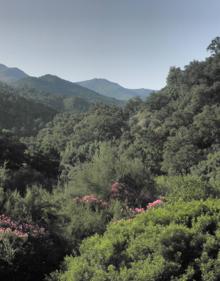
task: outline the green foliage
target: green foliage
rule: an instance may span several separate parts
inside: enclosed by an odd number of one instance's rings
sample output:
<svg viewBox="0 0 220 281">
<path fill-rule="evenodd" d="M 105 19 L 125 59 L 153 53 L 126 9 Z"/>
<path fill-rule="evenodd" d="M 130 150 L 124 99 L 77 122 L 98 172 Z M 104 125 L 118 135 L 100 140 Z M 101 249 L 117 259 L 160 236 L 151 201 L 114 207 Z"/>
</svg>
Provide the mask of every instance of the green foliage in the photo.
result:
<svg viewBox="0 0 220 281">
<path fill-rule="evenodd" d="M 72 82 L 64 80 L 56 76 L 50 75 L 45 75 L 39 78 L 33 77 L 26 77 L 15 82 L 13 85 L 19 89 L 25 89 L 26 92 L 30 90 L 34 92 L 35 98 L 42 100 L 40 101 L 49 105 L 56 105 L 60 104 L 62 108 L 66 110 L 70 109 L 75 109 L 79 111 L 74 104 L 74 100 L 76 102 L 78 101 L 80 105 L 84 108 L 85 105 L 99 103 L 111 105 L 123 105 L 123 102 L 119 101 L 119 100 L 101 95 L 89 89 Z M 67 104 L 68 100 L 73 103 L 70 108 Z M 42 94 L 45 97 L 41 97 Z M 51 97 L 55 95 L 55 98 Z M 30 95 L 33 97 L 33 94 Z"/>
<path fill-rule="evenodd" d="M 116 212 L 119 219 L 125 216 L 125 214 L 119 214 L 116 206 L 109 206 L 109 208 L 100 209 L 96 209 L 78 203 L 64 190 L 56 190 L 52 194 L 36 186 L 27 190 L 23 197 L 17 192 L 5 192 L 1 189 L 0 213 L 7 214 L 15 220 L 30 223 L 38 224 L 46 229 L 47 235 L 43 237 L 39 238 L 28 237 L 27 239 L 15 239 L 5 237 L 0 239 L 0 276 L 6 280 L 10 280 L 10 276 L 15 275 L 17 280 L 21 281 L 36 280 L 43 280 L 44 275 L 49 273 L 57 268 L 65 255 L 72 254 L 77 254 L 80 243 L 83 239 L 96 233 L 100 234 L 104 232 L 107 224 L 111 219 L 115 217 Z"/>
<path fill-rule="evenodd" d="M 5 164 L 1 167 L 0 168 L 0 186 L 1 188 L 5 186 L 6 186 L 7 180 L 8 182 L 8 176 L 9 178 L 8 173 L 8 171 L 6 167 L 6 163 L 3 163 Z"/>
<path fill-rule="evenodd" d="M 40 185 L 48 189 L 52 189 L 50 188 L 57 183 L 59 174 L 59 156 L 57 152 L 52 150 L 48 152 L 43 154 L 42 152 L 36 150 L 32 151 L 27 149 L 27 146 L 22 143 L 16 138 L 7 133 L 0 132 L 0 168 L 0 178 L 1 187 L 3 187 L 7 190 L 13 190 L 17 189 L 19 192 L 23 193 L 27 187 L 35 184 Z"/>
<path fill-rule="evenodd" d="M 215 41 L 212 51 L 216 53 L 202 62 L 194 61 L 183 69 L 172 67 L 167 78 L 167 85 L 162 90 L 152 94 L 145 102 L 137 98 L 129 101 L 124 108 L 115 107 L 118 101 L 101 96 L 80 86 L 49 75 L 38 78 L 29 77 L 20 81 L 19 89 L 13 89 L 5 85 L 0 85 L 0 129 L 0 213 L 22 223 L 37 224 L 45 229 L 47 235 L 43 237 L 28 237 L 25 241 L 8 235 L 0 237 L 0 278 L 4 280 L 28 281 L 43 280 L 46 274 L 48 280 L 136 281 L 146 280 L 159 281 L 195 280 L 207 281 L 220 279 L 219 236 L 220 210 L 219 206 L 220 186 L 220 81 L 220 59 Z M 145 214 L 135 217 L 135 210 L 144 210 L 148 202 L 161 197 L 165 204 L 147 210 Z M 65 262 L 61 264 L 66 255 Z"/>
<path fill-rule="evenodd" d="M 89 159 L 90 154 L 94 154 L 94 148 L 97 148 L 100 141 L 106 141 L 120 138 L 126 128 L 126 117 L 122 110 L 116 107 L 112 107 L 99 105 L 100 106 L 93 107 L 88 113 L 82 114 L 69 114 L 71 113 L 60 114 L 55 117 L 53 121 L 48 124 L 47 127 L 40 131 L 37 138 L 32 138 L 25 140 L 29 146 L 37 147 L 40 151 L 46 151 L 54 149 L 61 153 L 62 153 L 62 164 L 70 165 L 69 164 L 74 166 L 76 162 L 83 162 Z"/>
<path fill-rule="evenodd" d="M 220 151 L 216 152 L 208 154 L 208 155 L 207 159 L 202 161 L 196 166 L 191 169 L 193 174 L 200 176 L 204 180 L 206 181 L 217 190 L 219 191 L 220 189 Z"/>
<path fill-rule="evenodd" d="M 208 45 L 207 50 L 211 52 L 214 56 L 215 55 L 219 54 L 220 50 L 220 37 L 215 37 L 217 38 L 213 39 L 209 46 Z"/>
<path fill-rule="evenodd" d="M 196 166 L 192 168 L 192 173 L 196 174 L 202 177 L 203 179 L 210 180 L 214 179 L 219 178 L 220 170 L 220 151 L 219 151 L 212 153 L 208 154 L 208 155 L 207 159 L 202 161 Z"/>
<path fill-rule="evenodd" d="M 190 168 L 198 162 L 200 158 L 200 154 L 198 150 L 192 142 L 191 138 L 188 134 L 188 130 L 183 127 L 182 127 L 176 132 L 175 136 L 171 136 L 168 138 L 164 148 L 164 152 L 163 156 L 162 169 L 163 171 L 170 175 L 182 174 L 186 174 L 190 172 Z"/>
<path fill-rule="evenodd" d="M 108 198 L 111 194 L 111 186 L 114 181 L 118 181 L 123 185 L 124 191 L 121 195 L 122 196 L 121 200 L 125 200 L 127 204 L 140 205 L 142 200 L 146 201 L 151 198 L 154 190 L 153 183 L 148 171 L 139 159 L 130 159 L 125 155 L 117 155 L 117 148 L 109 144 L 111 143 L 102 143 L 90 162 L 72 169 L 69 173 L 69 188 L 73 189 L 73 194 L 77 195 L 92 194 L 96 194 L 104 198 Z"/>
<path fill-rule="evenodd" d="M 84 241 L 80 248 L 80 257 L 70 257 L 65 260 L 65 270 L 59 274 L 59 280 L 65 281 L 90 280 L 135 280 L 139 281 L 144 280 L 208 280 L 218 280 L 219 276 L 219 260 L 218 249 L 220 241 L 218 227 L 220 220 L 219 200 L 209 200 L 203 202 L 193 201 L 190 203 L 181 203 L 169 204 L 165 207 L 161 207 L 141 215 L 132 220 L 127 220 L 110 225 L 103 236 L 94 236 Z M 211 275 L 213 279 L 209 279 Z"/>
<path fill-rule="evenodd" d="M 219 191 L 214 188 L 213 188 L 199 177 L 197 176 L 188 175 L 186 176 L 161 176 L 156 178 L 156 185 L 157 193 L 172 201 L 175 200 L 175 201 L 180 200 L 188 201 L 205 199 L 209 197 L 214 197 L 218 195 L 219 197 Z"/>
<path fill-rule="evenodd" d="M 71 97 L 65 97 L 61 95 L 59 96 L 55 95 L 52 93 L 45 92 L 40 90 L 38 90 L 35 88 L 30 88 L 26 86 L 22 86 L 22 87 L 15 88 L 20 97 L 21 96 L 29 100 L 34 100 L 32 101 L 38 102 L 59 112 L 72 112 L 77 113 L 84 112 L 88 111 L 92 104 L 88 101 L 82 97 L 75 96 Z"/>
<path fill-rule="evenodd" d="M 22 166 L 22 165 L 25 161 L 25 157 L 24 154 L 26 146 L 20 142 L 19 142 L 17 138 L 13 137 L 9 134 L 2 131 L 0 131 L 0 165 L 10 169 L 17 169 Z"/>
<path fill-rule="evenodd" d="M 104 196 L 108 196 L 110 192 L 111 182 L 116 178 L 115 163 L 116 159 L 115 152 L 108 144 L 102 144 L 90 162 L 76 168 L 70 171 L 69 175 L 70 181 L 70 185 L 76 188 L 76 192 L 79 191 L 78 195 L 94 193 Z"/>
<path fill-rule="evenodd" d="M 34 101 L 28 100 L 16 94 L 16 90 L 4 84 L 0 83 L 0 129 L 6 129 L 20 136 L 26 136 L 35 135 L 38 131 L 44 127 L 46 123 L 50 121 L 56 115 L 56 111 L 48 107 L 38 103 Z"/>
</svg>

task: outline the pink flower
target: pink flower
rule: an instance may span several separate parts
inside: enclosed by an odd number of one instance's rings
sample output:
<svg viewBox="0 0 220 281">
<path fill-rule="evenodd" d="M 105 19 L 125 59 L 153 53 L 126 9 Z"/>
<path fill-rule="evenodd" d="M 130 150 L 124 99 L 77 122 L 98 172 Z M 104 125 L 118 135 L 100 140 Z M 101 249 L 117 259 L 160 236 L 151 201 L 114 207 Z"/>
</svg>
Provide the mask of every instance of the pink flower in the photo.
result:
<svg viewBox="0 0 220 281">
<path fill-rule="evenodd" d="M 145 209 L 143 208 L 135 208 L 131 210 L 136 213 L 141 213 L 145 211 Z"/>
<path fill-rule="evenodd" d="M 4 215 L 0 215 L 0 234 L 6 234 L 13 235 L 19 238 L 26 238 L 30 235 L 34 237 L 36 237 L 47 234 L 44 228 L 40 228 L 38 225 L 34 225 L 26 223 L 17 222 L 13 221 L 10 217 L 8 217 L 3 214 Z"/>
<path fill-rule="evenodd" d="M 113 183 L 111 187 L 111 193 L 115 194 L 116 193 L 119 191 L 120 185 L 118 182 L 113 182 Z"/>
<path fill-rule="evenodd" d="M 79 203 L 94 204 L 98 205 L 102 207 L 107 207 L 108 205 L 108 203 L 101 199 L 96 197 L 96 195 L 92 194 L 90 195 L 86 195 L 82 197 L 78 197 L 74 198 L 74 201 Z"/>
<path fill-rule="evenodd" d="M 160 199 L 156 200 L 154 202 L 150 203 L 147 205 L 147 209 L 149 209 L 158 205 L 163 204 L 163 201 Z"/>
</svg>

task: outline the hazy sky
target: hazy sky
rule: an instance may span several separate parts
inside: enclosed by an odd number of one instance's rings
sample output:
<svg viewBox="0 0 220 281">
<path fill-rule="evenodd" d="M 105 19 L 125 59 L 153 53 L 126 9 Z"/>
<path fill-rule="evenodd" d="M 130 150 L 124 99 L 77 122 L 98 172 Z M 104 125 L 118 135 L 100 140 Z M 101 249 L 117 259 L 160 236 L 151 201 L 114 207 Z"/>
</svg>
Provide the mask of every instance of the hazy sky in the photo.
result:
<svg viewBox="0 0 220 281">
<path fill-rule="evenodd" d="M 9 66 L 17 66 L 31 75 L 38 76 L 48 73 L 55 74 L 72 81 L 77 81 L 89 79 L 96 77 L 101 78 L 106 78 L 132 88 L 144 87 L 158 89 L 164 86 L 169 68 L 174 65 L 183 67 L 190 61 L 194 59 L 201 60 L 208 56 L 206 48 L 212 39 L 220 34 L 220 0 L 0 0 L 0 62 Z"/>
</svg>

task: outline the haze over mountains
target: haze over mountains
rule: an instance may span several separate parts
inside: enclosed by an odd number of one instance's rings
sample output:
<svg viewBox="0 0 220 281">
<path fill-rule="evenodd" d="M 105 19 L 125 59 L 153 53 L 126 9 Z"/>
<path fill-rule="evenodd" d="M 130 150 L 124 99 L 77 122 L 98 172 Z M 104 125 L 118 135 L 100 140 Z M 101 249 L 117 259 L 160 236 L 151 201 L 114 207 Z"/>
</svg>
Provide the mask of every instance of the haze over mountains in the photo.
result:
<svg viewBox="0 0 220 281">
<path fill-rule="evenodd" d="M 171 67 L 167 77 L 167 82 L 165 87 L 149 96 L 145 102 L 141 99 L 132 99 L 127 102 L 99 94 L 91 90 L 53 75 L 45 75 L 41 77 L 26 77 L 10 83 L 0 83 L 0 280 L 9 281 L 102 281 L 106 280 L 119 281 L 191 281 L 219 281 L 220 217 L 220 37 L 216 37 L 208 48 L 212 55 L 204 61 L 192 61 L 182 69 L 178 67 Z M 117 102 L 113 106 L 107 102 Z"/>
<path fill-rule="evenodd" d="M 111 104 L 120 104 L 120 102 L 115 99 L 110 97 L 106 97 L 95 92 L 91 90 L 81 86 L 75 83 L 59 78 L 58 76 L 48 74 L 38 78 L 34 77 L 27 77 L 20 80 L 16 81 L 13 85 L 19 88 L 23 88 L 26 87 L 36 89 L 44 92 L 51 93 L 55 96 L 72 97 L 79 97 L 83 98 L 87 101 L 93 103 L 102 102 L 100 103 Z"/>
<path fill-rule="evenodd" d="M 145 88 L 139 89 L 131 89 L 125 88 L 118 84 L 107 80 L 108 79 L 100 79 L 96 78 L 94 79 L 88 80 L 80 82 L 78 82 L 78 84 L 94 91 L 105 96 L 111 97 L 122 100 L 128 100 L 131 98 L 139 96 L 143 99 L 144 99 L 150 95 L 153 91 L 154 90 L 148 89 L 143 89 Z"/>
<path fill-rule="evenodd" d="M 13 67 L 8 67 L 3 64 L 0 64 L 0 81 L 7 83 L 9 83 L 17 81 L 23 78 L 28 77 L 28 75 L 23 71 L 17 68 Z"/>
<path fill-rule="evenodd" d="M 79 82 L 74 83 L 60 78 L 54 75 L 49 74 L 38 77 L 32 77 L 28 75 L 23 71 L 17 68 L 13 68 L 0 64 L 0 81 L 3 82 L 8 83 L 16 87 L 21 88 L 27 87 L 48 93 L 58 96 L 73 97 L 77 97 L 84 98 L 86 101 L 94 103 L 100 102 L 108 104 L 116 104 L 120 105 L 123 103 L 120 101 L 125 101 L 138 96 L 144 99 L 152 92 L 152 90 L 146 89 L 129 89 L 125 88 L 118 84 L 104 79 L 93 79 L 85 81 Z"/>
</svg>

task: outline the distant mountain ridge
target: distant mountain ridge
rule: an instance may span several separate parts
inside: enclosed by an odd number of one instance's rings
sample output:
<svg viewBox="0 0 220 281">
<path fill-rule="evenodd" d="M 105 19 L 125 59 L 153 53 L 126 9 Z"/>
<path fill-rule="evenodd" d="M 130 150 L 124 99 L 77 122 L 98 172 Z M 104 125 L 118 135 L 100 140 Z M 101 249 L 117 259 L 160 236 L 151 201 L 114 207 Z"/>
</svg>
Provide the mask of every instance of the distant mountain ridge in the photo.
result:
<svg viewBox="0 0 220 281">
<path fill-rule="evenodd" d="M 109 105 L 123 106 L 127 100 L 138 96 L 143 99 L 149 96 L 152 90 L 146 89 L 127 89 L 116 83 L 109 81 L 106 79 L 95 79 L 74 83 L 54 75 L 48 74 L 38 77 L 30 76 L 23 71 L 15 67 L 8 67 L 3 64 L 0 64 L 0 81 L 8 84 L 16 89 L 17 94 L 28 99 L 39 102 L 56 110 L 61 111 L 73 111 L 78 112 L 87 111 L 92 104 L 101 103 Z"/>
<path fill-rule="evenodd" d="M 88 102 L 92 104 L 97 103 L 102 103 L 112 105 L 122 105 L 123 103 L 116 99 L 102 95 L 94 91 L 84 87 L 72 82 L 63 79 L 54 75 L 48 74 L 38 78 L 36 77 L 26 77 L 15 82 L 13 85 L 19 89 L 25 88 L 34 89 L 46 93 L 52 94 L 56 97 L 71 98 L 77 97 L 78 98 L 82 98 Z"/>
<path fill-rule="evenodd" d="M 26 77 L 28 77 L 28 75 L 23 71 L 15 67 L 8 67 L 3 64 L 0 64 L 0 81 L 7 83 L 11 83 L 17 81 Z"/>
<path fill-rule="evenodd" d="M 144 99 L 150 95 L 154 90 L 141 88 L 142 89 L 130 89 L 123 87 L 117 83 L 101 78 L 94 78 L 94 79 L 78 82 L 77 83 L 82 86 L 94 91 L 105 96 L 112 97 L 121 100 L 129 100 L 130 98 L 139 97 L 143 99 Z"/>
</svg>

